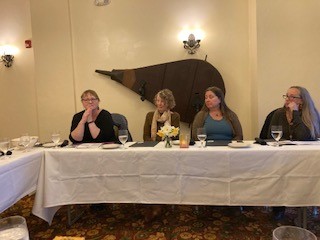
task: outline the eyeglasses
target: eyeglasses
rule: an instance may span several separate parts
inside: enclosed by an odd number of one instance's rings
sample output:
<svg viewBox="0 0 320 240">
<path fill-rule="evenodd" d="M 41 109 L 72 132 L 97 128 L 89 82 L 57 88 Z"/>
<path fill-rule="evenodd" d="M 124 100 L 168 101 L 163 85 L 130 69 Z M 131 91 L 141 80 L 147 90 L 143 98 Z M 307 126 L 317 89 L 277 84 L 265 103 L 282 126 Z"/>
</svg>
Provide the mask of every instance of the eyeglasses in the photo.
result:
<svg viewBox="0 0 320 240">
<path fill-rule="evenodd" d="M 301 97 L 299 96 L 293 96 L 283 95 L 282 97 L 285 99 L 293 100 L 297 99 L 301 99 Z"/>
<path fill-rule="evenodd" d="M 89 99 L 82 99 L 83 102 L 88 102 L 92 101 L 93 102 L 99 99 L 95 98 L 91 98 Z"/>
</svg>

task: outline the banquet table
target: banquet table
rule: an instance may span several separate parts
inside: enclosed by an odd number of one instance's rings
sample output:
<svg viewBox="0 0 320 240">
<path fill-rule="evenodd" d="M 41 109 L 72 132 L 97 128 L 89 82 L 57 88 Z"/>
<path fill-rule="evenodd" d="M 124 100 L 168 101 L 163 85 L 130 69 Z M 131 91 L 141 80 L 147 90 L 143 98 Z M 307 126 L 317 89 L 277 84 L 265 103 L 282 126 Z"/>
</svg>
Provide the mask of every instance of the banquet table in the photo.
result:
<svg viewBox="0 0 320 240">
<path fill-rule="evenodd" d="M 18 150 L 14 150 L 11 156 L 4 157 L 0 157 L 0 213 L 4 211 L 25 196 L 35 191 L 38 179 L 39 170 L 40 170 L 41 161 L 44 155 L 43 149 L 38 148 L 34 148 L 27 152 L 20 151 Z"/>
<path fill-rule="evenodd" d="M 253 144 L 247 148 L 231 148 L 227 146 L 220 146 L 201 148 L 194 146 L 183 150 L 178 146 L 168 149 L 161 142 L 154 147 L 140 147 L 121 149 L 103 149 L 99 148 L 89 149 L 66 148 L 45 150 L 41 166 L 33 210 L 33 214 L 51 223 L 56 212 L 62 205 L 93 203 L 130 203 L 163 204 L 225 205 L 234 206 L 320 206 L 320 145 L 300 145 L 276 147 Z"/>
</svg>

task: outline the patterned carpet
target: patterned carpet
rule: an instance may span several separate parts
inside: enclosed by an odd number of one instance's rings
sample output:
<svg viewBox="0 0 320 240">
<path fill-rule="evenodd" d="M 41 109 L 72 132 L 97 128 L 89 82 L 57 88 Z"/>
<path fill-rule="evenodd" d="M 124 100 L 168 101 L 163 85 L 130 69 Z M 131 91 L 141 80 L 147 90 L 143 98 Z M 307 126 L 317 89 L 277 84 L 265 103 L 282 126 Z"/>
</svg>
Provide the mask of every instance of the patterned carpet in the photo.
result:
<svg viewBox="0 0 320 240">
<path fill-rule="evenodd" d="M 67 220 L 67 207 L 62 207 L 57 213 L 51 226 L 41 219 L 31 214 L 33 202 L 33 196 L 29 197 L 25 197 L 16 204 L 4 212 L 0 214 L 0 218 L 15 215 L 20 215 L 26 218 L 31 240 L 44 239 L 52 239 L 56 236 L 78 236 L 85 237 L 86 240 L 221 240 L 272 240 L 272 230 L 281 225 L 293 225 L 297 215 L 297 208 L 287 208 L 285 219 L 278 223 L 272 219 L 272 213 L 268 209 L 261 207 L 254 207 L 246 208 L 242 211 L 237 207 L 192 206 L 186 205 L 161 205 L 161 215 L 147 223 L 144 218 L 144 213 L 150 210 L 150 206 L 146 205 L 128 204 L 104 204 L 98 208 L 91 207 L 88 205 L 77 206 L 77 210 L 85 210 L 84 215 L 75 223 L 70 227 L 68 227 Z M 313 214 L 312 208 L 308 208 L 308 229 L 320 237 L 320 217 Z"/>
</svg>

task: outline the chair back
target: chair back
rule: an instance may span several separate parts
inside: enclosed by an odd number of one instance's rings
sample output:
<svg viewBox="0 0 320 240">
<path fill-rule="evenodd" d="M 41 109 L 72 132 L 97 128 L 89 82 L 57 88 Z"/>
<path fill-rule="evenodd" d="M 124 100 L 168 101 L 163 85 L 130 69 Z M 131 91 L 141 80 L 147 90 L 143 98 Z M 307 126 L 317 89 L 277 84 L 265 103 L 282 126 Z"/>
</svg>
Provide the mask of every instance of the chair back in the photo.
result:
<svg viewBox="0 0 320 240">
<path fill-rule="evenodd" d="M 271 120 L 275 111 L 279 109 L 276 109 L 274 110 L 268 114 L 266 118 L 263 126 L 260 133 L 259 138 L 262 139 L 267 139 L 268 137 L 269 130 L 270 128 Z"/>
<path fill-rule="evenodd" d="M 121 114 L 117 113 L 112 113 L 111 115 L 113 120 L 114 126 L 119 130 L 128 130 L 128 141 L 131 142 L 133 141 L 132 138 L 131 134 L 128 128 L 128 122 L 125 116 Z"/>
</svg>

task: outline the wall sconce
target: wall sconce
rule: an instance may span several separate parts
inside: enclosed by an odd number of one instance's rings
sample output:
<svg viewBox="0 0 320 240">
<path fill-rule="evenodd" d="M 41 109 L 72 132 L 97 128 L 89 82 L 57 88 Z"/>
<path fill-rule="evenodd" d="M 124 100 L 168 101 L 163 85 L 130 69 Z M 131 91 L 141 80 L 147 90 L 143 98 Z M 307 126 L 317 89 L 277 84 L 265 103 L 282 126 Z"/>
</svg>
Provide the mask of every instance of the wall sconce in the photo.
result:
<svg viewBox="0 0 320 240">
<path fill-rule="evenodd" d="M 200 46 L 200 44 L 199 44 L 201 40 L 195 40 L 195 38 L 194 34 L 190 34 L 187 41 L 183 41 L 184 47 L 186 49 L 187 49 L 189 54 L 194 54 L 196 51 Z"/>
<path fill-rule="evenodd" d="M 6 67 L 11 67 L 13 63 L 14 55 L 18 53 L 18 49 L 15 47 L 10 45 L 6 45 L 4 46 L 0 46 L 0 62 L 3 62 Z"/>
<path fill-rule="evenodd" d="M 111 0 L 95 0 L 94 3 L 96 6 L 101 6 L 108 5 L 109 4 Z"/>
<path fill-rule="evenodd" d="M 13 55 L 9 55 L 5 54 L 1 56 L 1 61 L 5 63 L 3 64 L 7 67 L 11 67 L 13 62 L 14 57 Z"/>
</svg>

